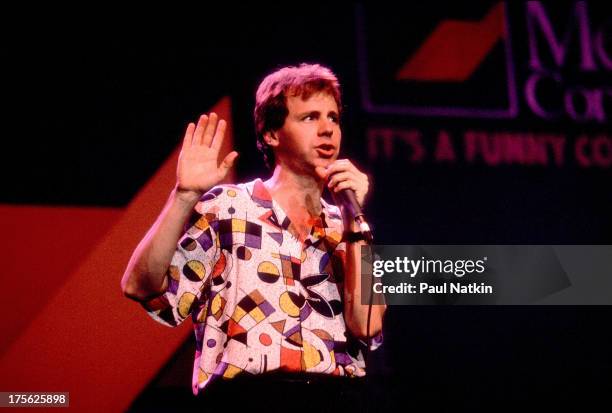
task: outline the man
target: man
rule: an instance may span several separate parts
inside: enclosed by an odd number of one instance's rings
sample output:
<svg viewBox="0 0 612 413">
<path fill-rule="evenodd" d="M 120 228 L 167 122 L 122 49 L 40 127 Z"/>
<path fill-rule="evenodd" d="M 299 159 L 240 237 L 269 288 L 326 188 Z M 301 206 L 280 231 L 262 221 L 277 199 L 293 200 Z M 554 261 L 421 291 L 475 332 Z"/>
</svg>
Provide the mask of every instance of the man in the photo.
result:
<svg viewBox="0 0 612 413">
<path fill-rule="evenodd" d="M 346 159 L 337 159 L 341 141 L 340 117 L 341 101 L 338 81 L 330 70 L 319 65 L 302 64 L 298 67 L 286 67 L 271 74 L 262 81 L 256 94 L 255 121 L 259 149 L 273 172 L 271 178 L 237 185 L 217 185 L 226 175 L 238 155 L 234 150 L 218 164 L 218 155 L 227 125 L 214 114 L 202 115 L 196 124 L 189 123 L 184 137 L 177 170 L 177 184 L 161 214 L 134 252 L 121 282 L 125 295 L 140 302 L 157 321 L 173 327 L 191 315 L 194 324 L 197 347 L 192 390 L 197 394 L 219 379 L 278 371 L 322 374 L 328 376 L 364 376 L 363 352 L 366 338 L 372 338 L 371 349 L 380 345 L 384 305 L 373 305 L 368 324 L 368 306 L 361 303 L 360 247 L 364 242 L 354 235 L 358 228 L 350 219 L 320 197 L 326 186 L 332 193 L 351 188 L 362 206 L 368 191 L 368 178 Z M 349 241 L 342 241 L 343 234 L 353 231 Z"/>
</svg>

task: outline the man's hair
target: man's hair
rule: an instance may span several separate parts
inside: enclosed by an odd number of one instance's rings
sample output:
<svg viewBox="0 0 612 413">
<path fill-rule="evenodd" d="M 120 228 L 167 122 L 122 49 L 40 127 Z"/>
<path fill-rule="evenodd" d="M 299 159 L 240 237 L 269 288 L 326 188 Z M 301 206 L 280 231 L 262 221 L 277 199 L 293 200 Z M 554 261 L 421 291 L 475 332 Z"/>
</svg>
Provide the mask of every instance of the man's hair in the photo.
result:
<svg viewBox="0 0 612 413">
<path fill-rule="evenodd" d="M 263 154 L 266 165 L 272 170 L 275 163 L 274 154 L 271 147 L 266 144 L 264 137 L 265 132 L 278 130 L 282 127 L 288 114 L 287 101 L 287 96 L 299 96 L 303 99 L 307 99 L 314 94 L 322 92 L 331 95 L 336 102 L 339 112 L 341 112 L 341 96 L 339 82 L 334 73 L 328 68 L 318 64 L 310 64 L 302 63 L 298 67 L 294 66 L 284 67 L 266 76 L 257 89 L 254 116 L 257 141 L 257 147 Z"/>
</svg>

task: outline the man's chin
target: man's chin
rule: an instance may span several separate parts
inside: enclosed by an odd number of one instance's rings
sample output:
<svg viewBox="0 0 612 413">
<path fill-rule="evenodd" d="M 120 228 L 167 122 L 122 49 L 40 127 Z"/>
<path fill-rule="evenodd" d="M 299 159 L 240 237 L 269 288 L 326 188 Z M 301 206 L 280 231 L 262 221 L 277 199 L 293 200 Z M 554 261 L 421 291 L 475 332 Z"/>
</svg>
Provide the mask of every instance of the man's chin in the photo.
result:
<svg viewBox="0 0 612 413">
<path fill-rule="evenodd" d="M 326 168 L 334 162 L 336 158 L 335 157 L 325 158 L 319 157 L 315 162 L 315 166 L 320 166 L 324 168 Z"/>
</svg>

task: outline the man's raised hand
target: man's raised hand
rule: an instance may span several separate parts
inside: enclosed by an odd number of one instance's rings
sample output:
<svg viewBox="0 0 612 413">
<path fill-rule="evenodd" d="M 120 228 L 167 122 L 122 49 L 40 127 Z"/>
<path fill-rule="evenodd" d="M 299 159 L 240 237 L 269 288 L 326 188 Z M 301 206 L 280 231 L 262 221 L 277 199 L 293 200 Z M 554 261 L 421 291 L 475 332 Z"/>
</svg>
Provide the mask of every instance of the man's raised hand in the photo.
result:
<svg viewBox="0 0 612 413">
<path fill-rule="evenodd" d="M 177 173 L 177 193 L 188 198 L 197 199 L 205 192 L 223 180 L 234 163 L 238 153 L 233 151 L 226 155 L 222 162 L 218 162 L 220 149 L 222 145 L 226 129 L 226 122 L 218 117 L 214 112 L 209 115 L 201 115 L 197 124 L 191 123 L 187 126 L 178 162 Z"/>
</svg>

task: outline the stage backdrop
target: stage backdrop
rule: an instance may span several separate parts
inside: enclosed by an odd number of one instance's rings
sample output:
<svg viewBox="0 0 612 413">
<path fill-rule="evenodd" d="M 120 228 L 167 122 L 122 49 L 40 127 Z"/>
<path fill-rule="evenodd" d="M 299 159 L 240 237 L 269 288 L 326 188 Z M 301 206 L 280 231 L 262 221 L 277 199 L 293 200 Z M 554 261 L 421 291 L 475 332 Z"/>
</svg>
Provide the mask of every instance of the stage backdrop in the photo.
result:
<svg viewBox="0 0 612 413">
<path fill-rule="evenodd" d="M 134 206 L 147 188 L 157 188 L 150 198 L 162 203 L 171 187 L 175 154 L 186 124 L 217 105 L 232 122 L 234 148 L 240 152 L 235 179 L 244 180 L 268 174 L 256 149 L 252 115 L 256 85 L 270 71 L 287 64 L 317 62 L 330 66 L 339 76 L 344 92 L 342 152 L 371 175 L 373 186 L 365 208 L 379 244 L 612 244 L 612 130 L 612 73 L 611 15 L 603 2 L 587 2 L 444 2 L 410 6 L 332 5 L 296 9 L 230 4 L 201 11 L 128 14 L 115 10 L 97 10 L 97 20 L 85 13 L 79 19 L 23 17 L 33 32 L 21 45 L 9 45 L 5 79 L 12 128 L 1 151 L 3 228 L 10 229 L 0 241 L 4 260 L 2 308 L 7 332 L 2 344 L 2 390 L 72 390 L 73 403 L 94 407 L 104 396 L 94 391 L 79 393 L 76 383 L 103 382 L 107 389 L 120 388 L 122 375 L 133 379 L 114 407 L 126 408 L 141 393 L 140 403 L 173 386 L 188 394 L 194 346 L 180 336 L 160 353 L 151 348 L 118 349 L 114 379 L 95 353 L 106 341 L 73 342 L 68 334 L 75 325 L 90 325 L 101 338 L 109 335 L 95 329 L 96 317 L 107 317 L 126 331 L 157 331 L 152 321 L 132 314 L 141 310 L 134 304 L 104 306 L 105 299 L 96 296 L 94 307 L 71 307 L 70 287 L 88 286 L 85 299 L 99 288 L 121 302 L 119 284 L 123 267 L 154 213 L 130 232 L 128 217 L 140 217 Z M 542 389 L 571 398 L 571 388 L 609 382 L 611 336 L 609 307 L 391 307 L 385 324 L 385 346 L 377 354 L 371 372 L 381 375 L 381 390 L 392 405 L 399 405 L 406 390 L 425 397 L 442 393 L 463 399 L 518 398 Z M 47 314 L 52 303 L 79 318 L 92 317 L 92 323 L 73 323 L 69 317 L 54 319 Z M 120 355 L 122 351 L 141 352 L 136 367 Z M 28 388 L 30 366 L 37 366 L 36 389 Z M 48 352 L 71 343 L 70 351 Z M 44 335 L 33 322 L 46 322 Z M 78 359 L 95 360 L 86 369 Z M 113 259 L 102 259 L 112 245 Z M 95 274 L 96 282 L 88 285 L 86 277 Z M 120 244 L 108 241 L 119 234 Z"/>
</svg>

